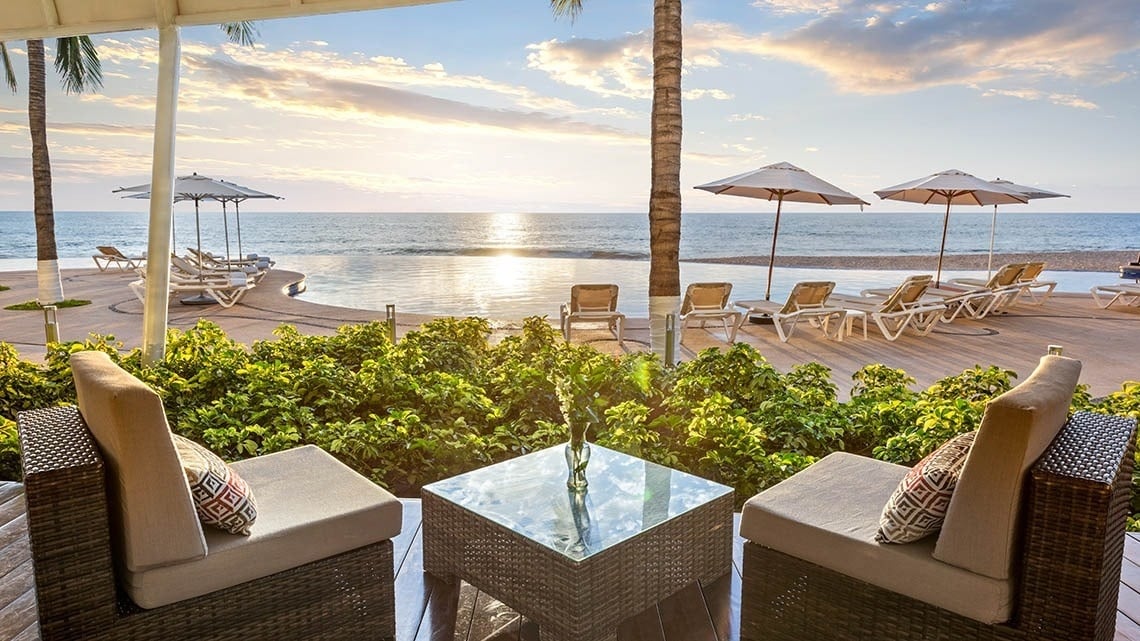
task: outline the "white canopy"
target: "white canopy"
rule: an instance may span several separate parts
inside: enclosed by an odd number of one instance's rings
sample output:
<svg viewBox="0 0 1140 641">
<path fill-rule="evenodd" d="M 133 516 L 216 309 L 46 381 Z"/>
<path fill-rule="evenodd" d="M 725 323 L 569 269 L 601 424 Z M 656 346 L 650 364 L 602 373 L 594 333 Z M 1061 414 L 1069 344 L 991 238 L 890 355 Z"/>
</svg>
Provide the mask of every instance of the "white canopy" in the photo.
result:
<svg viewBox="0 0 1140 641">
<path fill-rule="evenodd" d="M 170 24 L 181 26 L 212 24 L 312 15 L 433 3 L 444 0 L 3 0 L 3 23 L 0 27 L 0 41 L 94 34 L 152 28 Z"/>
<path fill-rule="evenodd" d="M 693 187 L 713 193 L 778 201 L 769 261 L 765 300 L 770 300 L 775 255 L 782 205 L 783 201 L 789 201 L 830 205 L 847 204 L 868 205 L 862 199 L 790 163 L 779 162 L 745 173 Z"/>
<path fill-rule="evenodd" d="M 159 36 L 159 56 L 156 101 L 148 241 L 147 282 L 144 304 L 142 353 L 144 365 L 164 359 L 168 313 L 169 267 L 174 193 L 175 137 L 181 43 L 179 26 L 249 21 L 270 18 L 292 17 L 433 3 L 444 0 L 2 0 L 0 41 L 20 40 L 156 28 Z"/>
<path fill-rule="evenodd" d="M 832 205 L 841 204 L 868 204 L 860 198 L 790 163 L 779 162 L 745 173 L 700 185 L 693 188 L 713 193 L 772 200 L 790 201 Z"/>
<path fill-rule="evenodd" d="M 985 181 L 961 170 L 950 169 L 881 190 L 876 190 L 875 194 L 884 199 L 918 203 L 986 205 L 1024 203 L 1028 201 L 1027 196 L 1019 191 L 995 182 Z"/>
</svg>

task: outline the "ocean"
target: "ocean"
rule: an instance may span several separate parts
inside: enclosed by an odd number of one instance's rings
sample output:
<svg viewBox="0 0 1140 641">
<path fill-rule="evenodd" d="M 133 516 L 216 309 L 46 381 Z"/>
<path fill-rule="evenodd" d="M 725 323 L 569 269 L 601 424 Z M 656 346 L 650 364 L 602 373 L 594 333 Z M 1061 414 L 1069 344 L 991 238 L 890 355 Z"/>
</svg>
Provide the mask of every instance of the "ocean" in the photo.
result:
<svg viewBox="0 0 1140 641">
<path fill-rule="evenodd" d="M 647 302 L 648 224 L 645 214 L 427 213 L 303 213 L 252 211 L 241 214 L 241 250 L 273 256 L 279 267 L 307 274 L 308 291 L 301 297 L 316 302 L 382 310 L 389 302 L 408 312 L 515 318 L 531 314 L 555 314 L 574 282 L 615 282 L 621 286 L 620 309 L 644 317 Z M 785 212 L 781 219 L 778 254 L 807 256 L 931 254 L 938 252 L 943 214 L 933 209 L 912 213 L 861 212 L 846 208 L 832 212 Z M 1140 214 L 1030 214 L 1000 210 L 995 252 L 1030 252 L 1135 250 L 1140 242 Z M 681 260 L 768 254 L 774 214 L 766 212 L 753 214 L 685 214 L 682 219 Z M 58 249 L 63 267 L 90 267 L 94 245 L 113 245 L 132 255 L 146 249 L 146 213 L 59 212 L 56 216 Z M 34 268 L 35 226 L 30 212 L 0 212 L 0 272 Z M 841 292 L 897 283 L 899 272 L 776 268 L 772 297 L 781 299 L 798 279 L 835 279 Z M 735 283 L 735 298 L 762 298 L 766 267 L 683 262 L 682 283 L 723 279 Z M 992 209 L 954 209 L 947 239 L 947 253 L 986 253 Z M 224 253 L 226 245 L 221 213 L 214 205 L 200 212 L 203 249 Z M 1111 273 L 1049 272 L 1063 291 L 1081 291 L 1116 278 Z M 175 247 L 195 246 L 194 212 L 184 204 L 175 213 Z M 237 233 L 232 210 L 229 215 L 230 249 L 237 255 Z M 977 272 L 945 272 L 945 279 Z"/>
</svg>

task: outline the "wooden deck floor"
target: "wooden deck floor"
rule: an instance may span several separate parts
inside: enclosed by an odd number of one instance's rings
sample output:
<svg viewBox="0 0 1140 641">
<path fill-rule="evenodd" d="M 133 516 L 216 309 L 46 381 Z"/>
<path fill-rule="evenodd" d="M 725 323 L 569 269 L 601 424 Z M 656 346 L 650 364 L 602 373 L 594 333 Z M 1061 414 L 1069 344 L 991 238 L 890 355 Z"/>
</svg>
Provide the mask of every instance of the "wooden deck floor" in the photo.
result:
<svg viewBox="0 0 1140 641">
<path fill-rule="evenodd" d="M 539 641 L 538 628 L 499 602 L 464 582 L 456 589 L 423 573 L 420 501 L 405 498 L 403 531 L 394 541 L 397 641 Z M 733 570 L 720 580 L 703 588 L 695 583 L 652 608 L 631 615 L 618 629 L 618 641 L 735 641 L 739 638 L 740 580 L 743 539 L 735 537 Z M 27 544 L 22 485 L 6 482 L 0 488 L 0 639 L 19 641 L 38 641 L 31 559 Z M 1130 534 L 1127 539 L 1118 608 L 1116 641 L 1140 641 L 1140 538 Z M 733 528 L 739 527 L 739 514 Z"/>
</svg>

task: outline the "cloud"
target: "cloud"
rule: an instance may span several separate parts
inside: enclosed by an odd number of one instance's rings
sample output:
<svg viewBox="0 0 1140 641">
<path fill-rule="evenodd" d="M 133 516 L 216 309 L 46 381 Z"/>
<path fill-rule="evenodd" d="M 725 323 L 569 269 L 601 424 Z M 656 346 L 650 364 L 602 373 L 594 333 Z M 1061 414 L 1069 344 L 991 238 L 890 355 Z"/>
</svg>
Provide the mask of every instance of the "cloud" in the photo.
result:
<svg viewBox="0 0 1140 641">
<path fill-rule="evenodd" d="M 821 16 L 783 35 L 749 36 L 733 25 L 706 23 L 693 27 L 700 36 L 686 41 L 686 46 L 784 58 L 819 69 L 842 91 L 870 94 L 898 93 L 942 85 L 979 85 L 1016 78 L 1026 82 L 1060 78 L 1113 82 L 1129 75 L 1113 65 L 1117 57 L 1140 49 L 1137 28 L 1140 23 L 1140 4 L 1132 0 L 1101 0 L 1091 3 L 1066 0 L 1007 0 L 1003 2 L 948 2 L 886 4 L 869 0 L 852 0 L 834 3 L 802 1 L 757 2 L 757 6 L 774 4 L 773 10 L 792 7 L 814 8 Z"/>
<path fill-rule="evenodd" d="M 580 88 L 600 96 L 644 100 L 652 98 L 652 42 L 648 32 L 643 31 L 605 40 L 583 38 L 564 41 L 553 39 L 528 45 L 527 68 L 544 72 L 555 81 L 568 86 Z M 690 74 L 696 69 L 718 67 L 722 64 L 718 54 L 713 50 L 686 49 L 683 64 L 684 73 Z M 695 88 L 684 91 L 684 99 L 696 100 L 707 97 L 718 100 L 731 99 L 731 94 L 719 89 Z"/>
<path fill-rule="evenodd" d="M 685 70 L 690 78 L 700 70 L 722 66 L 727 55 L 782 59 L 819 70 L 842 92 L 865 94 L 895 94 L 948 85 L 980 87 L 1013 80 L 1026 86 L 1065 78 L 1105 84 L 1135 76 L 1135 68 L 1121 64 L 1118 58 L 1140 50 L 1140 3 L 1135 0 L 1102 0 L 1076 3 L 1069 0 L 1004 0 L 999 2 L 855 0 L 756 0 L 752 6 L 769 13 L 807 17 L 802 26 L 774 33 L 748 33 L 735 24 L 705 21 L 685 26 Z M 554 39 L 529 45 L 528 68 L 545 72 L 555 81 L 603 96 L 644 99 L 651 95 L 651 43 L 648 31 L 605 40 L 577 39 L 564 42 Z M 689 98 L 726 98 L 727 92 L 699 88 L 686 91 Z M 1069 106 L 1088 107 L 1076 99 Z"/>
<path fill-rule="evenodd" d="M 241 99 L 265 109 L 309 117 L 351 119 L 367 125 L 408 127 L 417 125 L 438 132 L 440 127 L 469 131 L 489 130 L 530 136 L 567 137 L 607 142 L 645 144 L 645 135 L 604 125 L 588 123 L 539 111 L 486 107 L 411 91 L 373 84 L 337 73 L 323 74 L 302 64 L 292 68 L 259 66 L 239 63 L 214 57 L 196 57 L 185 64 L 209 79 L 215 87 L 222 87 L 231 99 Z"/>
<path fill-rule="evenodd" d="M 1028 101 L 1046 100 L 1057 105 L 1088 110 L 1099 110 L 1099 105 L 1073 94 L 1052 93 L 1034 89 L 1018 89 L 1014 90 L 988 89 L 982 95 L 986 97 L 998 96 L 1015 98 Z"/>
<path fill-rule="evenodd" d="M 758 114 L 746 113 L 748 114 L 733 114 L 728 117 L 728 122 L 738 122 L 761 121 L 765 121 L 769 119 L 765 116 Z"/>
</svg>

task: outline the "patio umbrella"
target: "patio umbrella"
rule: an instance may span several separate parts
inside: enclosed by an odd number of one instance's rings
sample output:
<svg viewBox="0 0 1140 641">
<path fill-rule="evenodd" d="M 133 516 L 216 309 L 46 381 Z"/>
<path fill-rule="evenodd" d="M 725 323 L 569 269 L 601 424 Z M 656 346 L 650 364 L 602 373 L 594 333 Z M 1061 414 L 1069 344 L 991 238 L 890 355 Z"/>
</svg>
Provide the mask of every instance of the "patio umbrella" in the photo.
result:
<svg viewBox="0 0 1140 641">
<path fill-rule="evenodd" d="M 1014 203 L 1028 203 L 1028 198 L 1022 193 L 1004 186 L 985 181 L 967 173 L 957 170 L 947 170 L 874 192 L 882 199 L 926 204 L 930 203 L 945 204 L 946 208 L 935 285 L 939 286 L 944 253 L 951 204 L 992 205 Z"/>
<path fill-rule="evenodd" d="M 717 194 L 723 194 L 777 201 L 777 209 L 773 232 L 765 300 L 770 300 L 772 277 L 782 203 L 788 201 L 833 205 L 840 204 L 852 204 L 865 205 L 869 204 L 858 197 L 833 185 L 790 163 L 780 162 L 746 173 L 711 182 L 694 188 Z"/>
<path fill-rule="evenodd" d="M 999 178 L 989 182 L 1020 192 L 1029 200 L 1045 198 L 1070 197 L 1069 195 L 1017 184 L 1010 181 Z M 991 226 L 991 234 L 989 248 L 989 254 L 987 266 L 987 279 L 992 273 L 992 262 L 994 247 L 994 239 L 996 230 L 997 210 L 998 205 L 995 202 Z"/>
<path fill-rule="evenodd" d="M 201 252 L 199 205 L 202 200 L 213 200 L 223 203 L 223 217 L 227 262 L 230 258 L 230 249 L 228 231 L 228 215 L 226 211 L 226 203 L 234 202 L 236 211 L 239 255 L 242 255 L 240 227 L 240 212 L 237 208 L 240 202 L 247 199 L 281 199 L 281 197 L 258 191 L 227 181 L 199 175 L 195 172 L 191 175 L 177 178 L 174 185 L 174 202 L 193 201 L 195 205 L 195 219 L 197 230 L 197 250 Z M 150 184 L 116 189 L 112 193 L 134 192 L 124 198 L 135 198 L 148 199 L 150 195 Z"/>
</svg>

